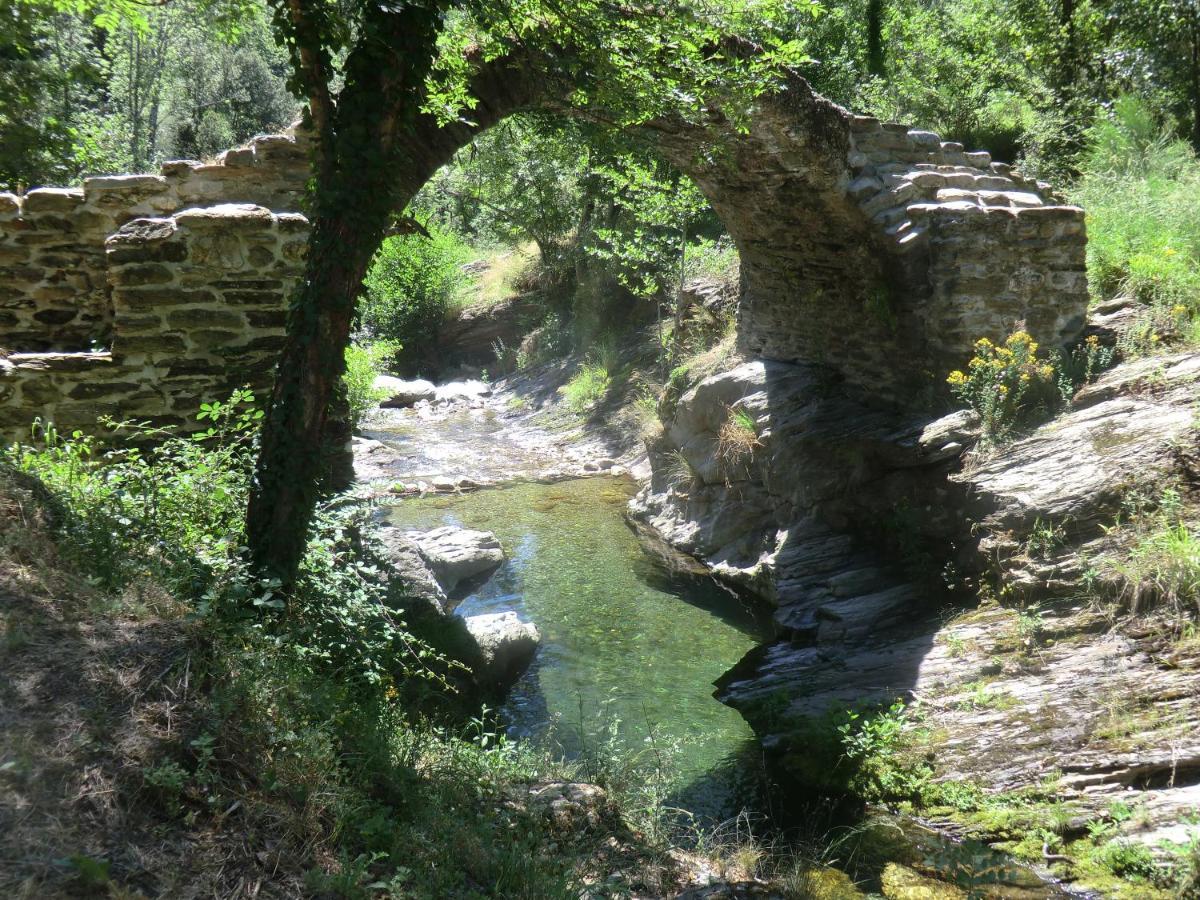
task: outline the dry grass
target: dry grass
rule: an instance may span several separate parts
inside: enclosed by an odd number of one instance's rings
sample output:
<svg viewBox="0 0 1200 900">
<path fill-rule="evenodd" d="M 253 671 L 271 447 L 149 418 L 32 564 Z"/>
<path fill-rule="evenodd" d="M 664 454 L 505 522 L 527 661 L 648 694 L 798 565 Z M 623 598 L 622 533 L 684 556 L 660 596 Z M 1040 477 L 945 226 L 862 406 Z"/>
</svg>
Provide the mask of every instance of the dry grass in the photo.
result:
<svg viewBox="0 0 1200 900">
<path fill-rule="evenodd" d="M 744 475 L 753 459 L 754 452 L 763 445 L 758 433 L 757 424 L 753 416 L 746 411 L 730 407 L 726 420 L 718 430 L 717 457 L 722 471 L 728 481 L 739 474 Z"/>
<path fill-rule="evenodd" d="M 518 293 L 522 281 L 527 279 L 539 256 L 536 245 L 531 241 L 514 248 L 499 250 L 485 258 L 467 286 L 455 300 L 449 313 L 451 315 L 462 309 L 483 309 L 494 305 Z"/>
</svg>

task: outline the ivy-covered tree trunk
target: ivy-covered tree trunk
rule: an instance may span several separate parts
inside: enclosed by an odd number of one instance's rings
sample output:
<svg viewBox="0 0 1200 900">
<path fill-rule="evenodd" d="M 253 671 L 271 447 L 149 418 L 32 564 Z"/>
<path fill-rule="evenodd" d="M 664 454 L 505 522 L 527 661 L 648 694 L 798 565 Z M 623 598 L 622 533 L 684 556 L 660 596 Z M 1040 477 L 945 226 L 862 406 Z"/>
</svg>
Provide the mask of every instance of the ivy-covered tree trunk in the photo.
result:
<svg viewBox="0 0 1200 900">
<path fill-rule="evenodd" d="M 364 18 L 363 33 L 344 64 L 345 84 L 335 100 L 330 88 L 329 40 L 321 6 L 301 0 L 283 0 L 277 12 L 286 19 L 296 66 L 307 97 L 315 142 L 314 179 L 309 201 L 312 226 L 304 275 L 290 307 L 286 339 L 262 433 L 262 443 L 247 513 L 246 534 L 251 556 L 259 571 L 291 584 L 303 556 L 307 532 L 321 490 L 331 422 L 330 409 L 340 390 L 356 301 L 368 265 L 380 243 L 394 211 L 406 202 L 399 137 L 415 123 L 423 84 L 430 67 L 442 19 L 438 3 L 373 6 Z"/>
<path fill-rule="evenodd" d="M 468 85 L 475 102 L 471 122 L 460 121 L 444 126 L 420 111 L 444 10 L 453 0 L 372 7 L 344 67 L 344 85 L 335 100 L 329 89 L 329 57 L 320 30 L 321 7 L 298 0 L 276 0 L 288 18 L 295 67 L 303 74 L 317 149 L 309 208 L 312 225 L 304 276 L 290 306 L 287 334 L 263 428 L 261 448 L 247 512 L 246 535 L 251 557 L 259 572 L 291 584 L 303 557 L 308 529 L 322 490 L 330 440 L 343 441 L 347 435 L 331 411 L 339 394 L 356 302 L 365 273 L 395 214 L 402 210 L 429 177 L 480 131 L 543 97 L 549 84 L 526 59 L 500 58 L 480 66 Z"/>
</svg>

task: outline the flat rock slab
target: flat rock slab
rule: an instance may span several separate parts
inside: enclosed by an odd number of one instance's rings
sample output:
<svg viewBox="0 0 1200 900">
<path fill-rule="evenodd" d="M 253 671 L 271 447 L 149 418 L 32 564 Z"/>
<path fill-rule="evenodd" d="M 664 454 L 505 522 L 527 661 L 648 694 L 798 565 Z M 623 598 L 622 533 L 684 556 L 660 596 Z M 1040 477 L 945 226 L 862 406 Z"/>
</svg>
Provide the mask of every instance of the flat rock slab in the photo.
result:
<svg viewBox="0 0 1200 900">
<path fill-rule="evenodd" d="M 497 568 L 504 561 L 504 552 L 497 538 L 490 532 L 476 531 L 455 526 L 445 526 L 426 532 L 412 531 L 404 533 L 406 537 L 415 543 L 421 555 L 444 591 L 450 595 L 463 581 L 476 578 Z"/>
<path fill-rule="evenodd" d="M 376 378 L 373 386 L 378 392 L 388 392 L 388 397 L 379 404 L 384 408 L 400 408 L 409 407 L 420 401 L 431 401 L 436 397 L 437 389 L 433 383 L 422 379 L 412 380 L 405 380 L 391 376 L 381 375 Z"/>
</svg>

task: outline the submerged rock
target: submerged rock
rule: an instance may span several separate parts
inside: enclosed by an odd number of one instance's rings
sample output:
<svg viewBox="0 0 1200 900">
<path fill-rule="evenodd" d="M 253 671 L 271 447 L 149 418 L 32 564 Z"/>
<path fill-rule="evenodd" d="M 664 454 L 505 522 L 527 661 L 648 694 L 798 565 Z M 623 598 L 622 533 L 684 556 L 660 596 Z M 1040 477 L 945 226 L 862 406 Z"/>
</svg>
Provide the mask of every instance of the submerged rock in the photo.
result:
<svg viewBox="0 0 1200 900">
<path fill-rule="evenodd" d="M 491 532 L 476 531 L 454 526 L 446 526 L 429 531 L 423 532 L 409 531 L 405 536 L 416 544 L 422 557 L 446 594 L 453 594 L 462 582 L 475 579 L 494 571 L 504 561 L 504 553 L 498 540 Z"/>
<path fill-rule="evenodd" d="M 479 658 L 474 667 L 478 681 L 487 688 L 507 687 L 514 683 L 531 663 L 541 639 L 539 631 L 532 623 L 522 622 L 513 611 L 464 617 L 466 628 L 479 648 Z"/>
</svg>

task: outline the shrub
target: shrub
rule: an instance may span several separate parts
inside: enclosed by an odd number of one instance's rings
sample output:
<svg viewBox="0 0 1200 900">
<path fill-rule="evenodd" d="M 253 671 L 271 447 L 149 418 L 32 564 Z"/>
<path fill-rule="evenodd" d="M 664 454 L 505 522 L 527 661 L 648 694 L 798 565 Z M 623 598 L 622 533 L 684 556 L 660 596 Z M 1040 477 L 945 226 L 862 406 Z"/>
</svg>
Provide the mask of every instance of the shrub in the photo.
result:
<svg viewBox="0 0 1200 900">
<path fill-rule="evenodd" d="M 1058 387 L 1062 399 L 1065 403 L 1070 400 L 1078 386 L 1090 383 L 1102 372 L 1110 367 L 1116 359 L 1116 348 L 1102 346 L 1097 336 L 1092 335 L 1065 354 L 1057 353 L 1052 355 L 1053 364 L 1057 371 Z"/>
<path fill-rule="evenodd" d="M 452 300 L 465 284 L 468 277 L 462 268 L 470 256 L 470 250 L 454 232 L 430 228 L 430 238 L 422 235 L 403 235 L 386 239 L 378 252 L 364 281 L 364 293 L 359 309 L 359 319 L 363 328 L 374 338 L 397 341 L 409 350 L 414 351 L 435 341 Z"/>
<path fill-rule="evenodd" d="M 382 340 L 361 344 L 353 344 L 347 347 L 345 353 L 346 371 L 343 377 L 353 426 L 357 428 L 364 417 L 388 396 L 388 391 L 375 388 L 376 377 L 385 374 L 384 367 L 386 362 L 397 355 L 401 348 L 399 342 L 391 340 Z"/>
<path fill-rule="evenodd" d="M 1007 439 L 1015 428 L 1032 420 L 1038 413 L 1055 408 L 1058 400 L 1056 369 L 1051 363 L 1037 360 L 1038 345 L 1027 332 L 1018 331 L 1008 337 L 1003 346 L 997 346 L 985 337 L 975 342 L 975 354 L 970 361 L 966 372 L 954 370 L 947 379 L 953 393 L 979 414 L 985 442 L 997 443 Z"/>
<path fill-rule="evenodd" d="M 1119 877 L 1153 879 L 1159 872 L 1151 849 L 1144 844 L 1125 840 L 1112 840 L 1096 848 L 1092 853 L 1092 859 Z"/>
<path fill-rule="evenodd" d="M 121 440 L 109 447 L 77 431 L 64 438 L 51 423 L 35 422 L 31 445 L 14 445 L 3 452 L 3 462 L 42 481 L 64 507 L 63 529 L 68 550 L 95 576 L 102 588 L 118 588 L 141 576 L 159 577 L 189 590 L 208 577 L 215 562 L 227 555 L 239 536 L 256 450 L 257 425 L 262 416 L 248 391 L 238 390 L 225 402 L 204 403 L 198 417 L 208 428 L 189 437 L 140 424 L 107 422 L 110 436 Z"/>
</svg>

